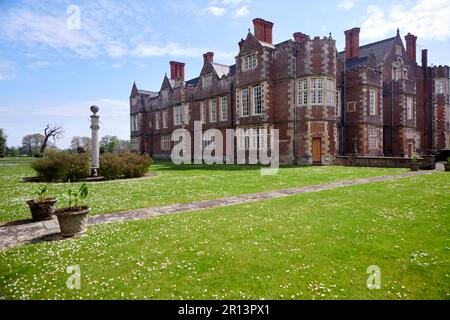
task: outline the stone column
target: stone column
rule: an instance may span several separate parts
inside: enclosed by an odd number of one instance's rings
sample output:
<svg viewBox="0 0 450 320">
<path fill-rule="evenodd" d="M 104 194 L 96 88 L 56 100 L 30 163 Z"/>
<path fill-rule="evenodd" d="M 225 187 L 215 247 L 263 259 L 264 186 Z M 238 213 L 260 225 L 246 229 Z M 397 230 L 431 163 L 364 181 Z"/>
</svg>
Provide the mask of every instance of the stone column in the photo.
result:
<svg viewBox="0 0 450 320">
<path fill-rule="evenodd" d="M 91 137 L 92 141 L 91 168 L 91 176 L 95 177 L 98 175 L 99 163 L 99 135 L 98 133 L 100 128 L 99 125 L 99 117 L 97 114 L 99 110 L 98 106 L 93 105 L 90 109 L 93 114 L 92 116 L 91 114 L 91 130 L 92 134 Z"/>
</svg>

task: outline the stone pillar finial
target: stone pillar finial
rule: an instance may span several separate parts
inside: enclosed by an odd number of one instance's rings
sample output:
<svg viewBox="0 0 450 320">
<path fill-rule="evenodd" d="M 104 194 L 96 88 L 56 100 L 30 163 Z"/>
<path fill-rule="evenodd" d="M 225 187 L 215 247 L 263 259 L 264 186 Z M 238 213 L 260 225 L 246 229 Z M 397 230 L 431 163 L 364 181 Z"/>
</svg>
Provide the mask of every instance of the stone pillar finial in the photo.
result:
<svg viewBox="0 0 450 320">
<path fill-rule="evenodd" d="M 99 163 L 99 128 L 100 130 L 99 121 L 99 117 L 97 114 L 99 111 L 99 107 L 95 105 L 93 105 L 90 109 L 93 114 L 91 116 L 91 137 L 92 141 L 91 168 L 91 176 L 95 177 L 98 175 Z"/>
</svg>

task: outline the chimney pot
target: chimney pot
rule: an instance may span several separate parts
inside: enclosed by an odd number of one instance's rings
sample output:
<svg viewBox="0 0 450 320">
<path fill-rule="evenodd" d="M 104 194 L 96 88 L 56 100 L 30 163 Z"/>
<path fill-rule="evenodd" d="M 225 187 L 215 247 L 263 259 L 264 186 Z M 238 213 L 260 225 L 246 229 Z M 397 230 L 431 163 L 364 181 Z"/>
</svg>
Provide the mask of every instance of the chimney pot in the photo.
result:
<svg viewBox="0 0 450 320">
<path fill-rule="evenodd" d="M 422 52 L 422 66 L 423 68 L 427 68 L 428 66 L 428 51 L 427 49 L 423 49 Z"/>
<path fill-rule="evenodd" d="M 300 32 L 297 32 L 293 34 L 294 39 L 296 42 L 300 42 L 308 38 L 308 35 L 304 34 Z"/>
<path fill-rule="evenodd" d="M 205 64 L 208 60 L 211 63 L 215 62 L 214 61 L 214 52 L 208 52 L 203 55 L 204 59 Z"/>
</svg>

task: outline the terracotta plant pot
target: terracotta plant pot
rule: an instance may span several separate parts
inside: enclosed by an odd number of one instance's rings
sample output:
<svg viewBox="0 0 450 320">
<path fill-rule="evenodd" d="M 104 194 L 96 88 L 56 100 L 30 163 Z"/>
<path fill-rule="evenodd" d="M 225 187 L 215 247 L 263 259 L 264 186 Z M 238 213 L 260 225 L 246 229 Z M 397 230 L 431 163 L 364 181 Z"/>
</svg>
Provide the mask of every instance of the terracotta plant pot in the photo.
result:
<svg viewBox="0 0 450 320">
<path fill-rule="evenodd" d="M 411 164 L 411 171 L 414 171 L 415 172 L 419 171 L 420 165 L 421 164 L 417 164 L 417 163 L 415 164 Z"/>
<path fill-rule="evenodd" d="M 36 200 L 31 200 L 27 202 L 31 212 L 33 221 L 37 222 L 38 221 L 42 221 L 52 219 L 55 211 L 55 204 L 56 204 L 58 200 L 53 198 L 49 199 L 44 200 L 46 201 L 40 202 Z"/>
<path fill-rule="evenodd" d="M 71 237 L 84 234 L 87 232 L 88 213 L 92 210 L 88 207 L 81 207 L 79 210 L 75 211 L 74 208 L 67 208 L 58 210 L 54 213 L 57 216 L 62 236 L 65 237 Z"/>
<path fill-rule="evenodd" d="M 450 172 L 450 163 L 446 163 L 444 164 L 445 170 L 446 172 Z"/>
</svg>

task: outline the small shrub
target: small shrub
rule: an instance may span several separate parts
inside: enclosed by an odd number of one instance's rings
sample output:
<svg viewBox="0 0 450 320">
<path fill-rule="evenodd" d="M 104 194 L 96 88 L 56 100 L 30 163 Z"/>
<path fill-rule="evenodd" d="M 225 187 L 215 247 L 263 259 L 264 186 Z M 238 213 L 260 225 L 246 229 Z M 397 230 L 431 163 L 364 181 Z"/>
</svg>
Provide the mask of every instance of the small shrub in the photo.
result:
<svg viewBox="0 0 450 320">
<path fill-rule="evenodd" d="M 123 174 L 124 169 L 123 168 L 123 163 L 118 155 L 110 154 L 105 154 L 100 157 L 100 175 L 106 178 L 107 179 L 113 179 L 120 178 Z"/>
<path fill-rule="evenodd" d="M 144 176 L 147 172 L 149 167 L 152 163 L 152 159 L 147 155 L 141 155 L 133 153 L 128 153 L 123 155 L 105 154 L 101 156 L 100 163 L 100 175 L 108 179 L 127 178 L 136 178 Z"/>
<path fill-rule="evenodd" d="M 90 176 L 90 167 L 88 154 L 72 154 L 56 151 L 48 151 L 43 158 L 34 161 L 30 166 L 37 172 L 38 176 L 48 181 L 59 181 L 63 182 L 70 181 L 80 181 Z"/>
</svg>

